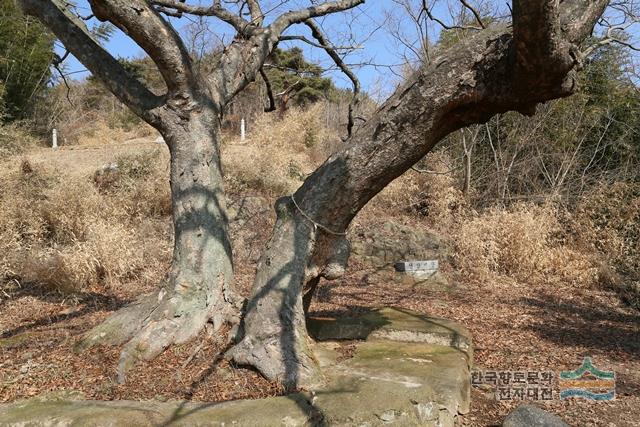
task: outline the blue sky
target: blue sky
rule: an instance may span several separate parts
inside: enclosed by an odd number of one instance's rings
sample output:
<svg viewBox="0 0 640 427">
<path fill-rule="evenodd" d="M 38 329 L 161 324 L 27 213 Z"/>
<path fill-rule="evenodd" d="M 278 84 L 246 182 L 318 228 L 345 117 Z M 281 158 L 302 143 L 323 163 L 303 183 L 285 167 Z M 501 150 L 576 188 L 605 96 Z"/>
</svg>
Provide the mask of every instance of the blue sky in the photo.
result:
<svg viewBox="0 0 640 427">
<path fill-rule="evenodd" d="M 377 95 L 383 97 L 391 84 L 399 80 L 398 76 L 407 57 L 411 57 L 413 52 L 397 40 L 391 32 L 400 31 L 409 39 L 418 40 L 416 27 L 407 16 L 399 10 L 396 4 L 388 0 L 368 0 L 365 4 L 351 11 L 323 18 L 318 21 L 335 45 L 360 47 L 346 57 L 346 62 L 352 65 L 365 90 L 372 92 L 381 92 Z M 117 30 L 104 46 L 116 57 L 137 58 L 145 55 L 141 48 L 123 33 Z M 216 43 L 216 39 L 228 42 L 233 36 L 232 28 L 212 18 L 207 18 L 209 29 L 206 35 L 212 45 Z M 298 46 L 303 48 L 308 58 L 328 68 L 333 64 L 323 51 L 299 42 L 284 42 L 281 47 Z M 83 65 L 70 55 L 65 64 L 66 70 L 74 78 L 82 78 L 88 75 Z M 179 19 L 171 19 L 172 24 L 186 37 L 190 27 L 194 27 L 198 19 L 190 16 Z M 350 82 L 338 72 L 328 71 L 339 86 L 350 87 Z M 311 38 L 303 25 L 291 27 L 287 34 L 301 34 Z M 90 8 L 85 0 L 81 0 L 77 2 L 80 14 L 91 15 Z M 291 0 L 288 7 L 309 5 L 309 1 Z M 442 14 L 448 13 L 444 7 L 446 1 L 442 1 L 435 8 Z M 436 37 L 438 30 L 435 26 L 430 30 L 432 37 Z M 269 10 L 268 4 L 274 1 L 267 0 L 265 10 Z M 275 10 L 271 15 L 272 18 L 279 10 Z M 58 45 L 58 49 L 61 53 L 64 49 Z"/>
<path fill-rule="evenodd" d="M 353 10 L 323 18 L 318 21 L 334 44 L 338 46 L 358 46 L 359 48 L 346 57 L 346 62 L 350 64 L 361 81 L 363 88 L 377 98 L 384 98 L 401 78 L 404 64 L 414 58 L 420 31 L 402 4 L 418 6 L 421 2 L 417 0 L 367 0 L 365 4 Z M 115 57 L 138 58 L 144 56 L 144 52 L 131 39 L 117 30 L 105 46 Z M 204 44 L 213 46 L 217 43 L 228 43 L 233 37 L 232 28 L 212 18 L 204 18 L 207 30 L 200 36 Z M 263 11 L 269 11 L 267 21 L 283 11 L 310 5 L 310 0 L 287 0 L 282 7 L 282 0 L 263 0 Z M 445 0 L 432 0 L 428 3 L 433 5 L 433 14 L 449 23 L 451 15 L 457 13 L 461 2 Z M 323 51 L 299 42 L 285 42 L 281 46 L 301 46 L 308 58 L 330 69 L 333 64 Z M 186 16 L 181 19 L 171 19 L 171 23 L 187 38 L 189 33 L 197 25 L 198 17 Z M 65 64 L 67 71 L 75 78 L 83 78 L 88 74 L 82 65 L 71 56 Z M 440 28 L 437 24 L 431 22 L 423 29 L 431 40 L 437 40 Z M 338 72 L 328 71 L 339 86 L 350 87 L 349 81 Z M 492 3 L 492 0 L 484 0 L 486 7 L 496 4 L 491 10 L 500 13 L 506 13 L 504 2 Z M 305 26 L 293 26 L 287 34 L 301 34 L 310 38 Z M 85 0 L 79 0 L 77 4 L 81 14 L 90 15 L 90 8 Z M 210 4 L 210 1 L 188 0 L 192 4 Z"/>
</svg>

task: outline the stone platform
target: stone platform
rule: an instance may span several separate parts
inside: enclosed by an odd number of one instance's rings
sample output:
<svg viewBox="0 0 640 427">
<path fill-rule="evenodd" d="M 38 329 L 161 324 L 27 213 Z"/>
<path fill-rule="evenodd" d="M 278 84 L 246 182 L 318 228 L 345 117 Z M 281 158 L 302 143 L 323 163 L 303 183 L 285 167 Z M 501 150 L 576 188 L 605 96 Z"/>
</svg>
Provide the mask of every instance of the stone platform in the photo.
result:
<svg viewBox="0 0 640 427">
<path fill-rule="evenodd" d="M 237 401 L 218 404 L 195 404 L 184 402 L 87 401 L 45 396 L 0 406 L 0 426 L 292 426 L 453 426 L 457 417 L 469 411 L 470 389 L 470 367 L 472 363 L 472 346 L 469 332 L 461 326 L 447 320 L 433 318 L 406 310 L 383 308 L 356 318 L 344 319 L 309 319 L 309 332 L 319 340 L 314 349 L 326 377 L 325 384 L 312 391 L 267 399 Z M 353 354 L 346 357 L 339 352 L 340 340 L 357 340 Z"/>
</svg>

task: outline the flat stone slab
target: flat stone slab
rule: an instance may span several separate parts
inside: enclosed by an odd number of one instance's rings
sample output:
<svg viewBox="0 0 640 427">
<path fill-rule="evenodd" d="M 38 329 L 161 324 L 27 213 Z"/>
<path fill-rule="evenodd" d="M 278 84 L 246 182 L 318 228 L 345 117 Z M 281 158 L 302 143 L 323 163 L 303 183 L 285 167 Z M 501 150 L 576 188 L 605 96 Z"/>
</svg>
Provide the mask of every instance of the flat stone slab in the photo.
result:
<svg viewBox="0 0 640 427">
<path fill-rule="evenodd" d="M 84 401 L 61 393 L 0 405 L 0 426 L 282 426 L 434 426 L 452 427 L 458 415 L 468 413 L 470 398 L 471 337 L 466 329 L 450 321 L 432 318 L 410 311 L 386 308 L 373 311 L 359 318 L 345 319 L 310 319 L 314 331 L 332 339 L 361 339 L 350 358 L 340 357 L 340 342 L 326 341 L 314 343 L 314 351 L 325 374 L 325 383 L 310 392 L 257 400 L 246 400 L 214 404 L 196 404 L 185 402 Z"/>
<path fill-rule="evenodd" d="M 322 415 L 327 426 L 372 426 L 385 425 L 408 426 L 453 426 L 458 415 L 469 412 L 470 392 L 469 372 L 467 356 L 456 348 L 419 343 L 400 343 L 382 340 L 359 344 L 353 357 L 339 364 L 325 367 L 329 384 L 316 392 L 314 406 Z"/>
<path fill-rule="evenodd" d="M 96 401 L 48 401 L 38 398 L 7 405 L 0 405 L 0 426 L 31 426 L 54 427 L 71 426 L 103 427 L 210 426 L 297 426 L 314 425 L 313 411 L 309 399 L 302 394 L 295 394 L 285 397 L 280 397 L 257 400 L 246 400 L 215 404 L 193 404 L 182 402 L 160 402 L 116 401 L 112 402 Z"/>
<path fill-rule="evenodd" d="M 334 340 L 388 340 L 400 342 L 413 342 L 440 345 L 455 348 L 465 353 L 471 362 L 473 352 L 471 334 L 465 327 L 450 320 L 432 317 L 405 309 L 389 308 L 380 308 L 358 317 L 336 319 L 315 317 L 308 319 L 307 326 L 310 335 L 317 340 L 321 341 Z"/>
</svg>

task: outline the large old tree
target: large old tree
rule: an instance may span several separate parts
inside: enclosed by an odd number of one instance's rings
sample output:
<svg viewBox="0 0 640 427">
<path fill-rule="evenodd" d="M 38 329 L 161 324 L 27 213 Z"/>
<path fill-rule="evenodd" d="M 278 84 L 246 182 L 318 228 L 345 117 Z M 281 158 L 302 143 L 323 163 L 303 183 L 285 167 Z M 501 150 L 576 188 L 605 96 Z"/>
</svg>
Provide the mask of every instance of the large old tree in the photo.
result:
<svg viewBox="0 0 640 427">
<path fill-rule="evenodd" d="M 25 12 L 39 18 L 63 44 L 126 105 L 163 135 L 171 154 L 171 183 L 175 245 L 170 273 L 158 291 L 115 313 L 107 321 L 88 333 L 83 344 L 124 344 L 119 369 L 121 376 L 140 358 L 152 358 L 168 346 L 195 338 L 209 321 L 217 328 L 226 323 L 241 325 L 227 356 L 239 363 L 254 366 L 270 379 L 278 379 L 291 387 L 309 384 L 318 378 L 317 365 L 308 344 L 304 315 L 320 277 L 333 280 L 344 272 L 350 249 L 345 233 L 351 221 L 372 197 L 422 158 L 446 135 L 470 124 L 487 121 L 492 115 L 512 110 L 531 115 L 539 103 L 571 95 L 576 89 L 576 73 L 581 69 L 583 43 L 607 7 L 609 0 L 513 0 L 512 22 L 481 26 L 469 37 L 427 61 L 347 140 L 344 147 L 316 170 L 292 196 L 283 197 L 276 203 L 277 220 L 271 239 L 259 263 L 251 297 L 245 302 L 234 291 L 231 244 L 228 235 L 219 146 L 221 117 L 226 104 L 260 75 L 264 61 L 280 40 L 293 38 L 284 31 L 296 24 L 308 25 L 316 42 L 343 66 L 313 19 L 359 6 L 365 0 L 309 1 L 309 6 L 266 20 L 259 0 L 211 1 L 209 6 L 196 6 L 182 0 L 88 0 L 95 18 L 116 25 L 140 46 L 156 64 L 166 83 L 166 93 L 156 94 L 132 77 L 124 67 L 96 42 L 80 17 L 65 0 L 18 0 Z M 237 33 L 232 43 L 227 46 L 210 75 L 197 74 L 182 39 L 167 18 L 184 14 L 208 15 L 230 24 Z"/>
</svg>

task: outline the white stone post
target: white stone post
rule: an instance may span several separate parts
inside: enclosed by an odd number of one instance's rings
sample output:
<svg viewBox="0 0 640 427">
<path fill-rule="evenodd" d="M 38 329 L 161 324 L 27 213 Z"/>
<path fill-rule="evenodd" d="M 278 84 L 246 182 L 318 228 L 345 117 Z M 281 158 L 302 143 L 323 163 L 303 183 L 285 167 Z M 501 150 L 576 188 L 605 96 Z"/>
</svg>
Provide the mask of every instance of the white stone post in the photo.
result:
<svg viewBox="0 0 640 427">
<path fill-rule="evenodd" d="M 241 141 L 245 141 L 246 136 L 245 119 L 243 118 L 242 117 L 240 127 L 241 137 Z"/>
<path fill-rule="evenodd" d="M 57 130 L 54 128 L 52 132 L 52 147 L 53 149 L 57 149 L 58 148 L 57 135 Z"/>
</svg>

